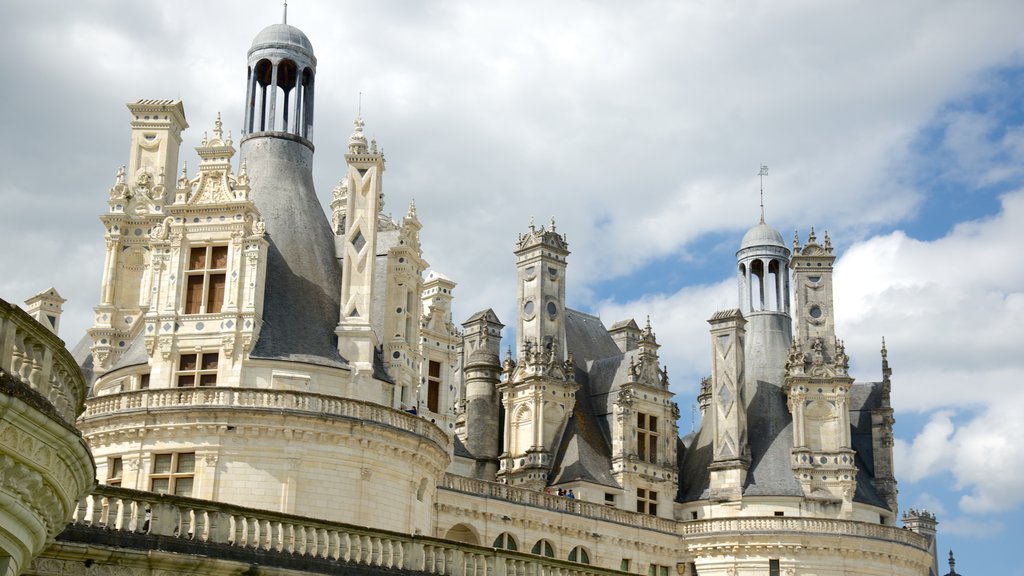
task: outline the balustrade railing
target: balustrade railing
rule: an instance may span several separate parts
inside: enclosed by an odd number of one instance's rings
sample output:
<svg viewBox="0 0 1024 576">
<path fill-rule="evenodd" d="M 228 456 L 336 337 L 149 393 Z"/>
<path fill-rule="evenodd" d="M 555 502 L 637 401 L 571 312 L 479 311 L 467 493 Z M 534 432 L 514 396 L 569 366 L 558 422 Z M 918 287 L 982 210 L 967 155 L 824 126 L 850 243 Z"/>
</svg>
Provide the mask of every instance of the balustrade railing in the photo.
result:
<svg viewBox="0 0 1024 576">
<path fill-rule="evenodd" d="M 122 412 L 206 407 L 286 410 L 344 417 L 386 425 L 428 438 L 445 450 L 450 442 L 446 434 L 435 425 L 424 419 L 404 412 L 368 402 L 348 398 L 301 392 L 251 388 L 212 387 L 208 388 L 181 388 L 137 390 L 89 398 L 86 402 L 84 419 Z"/>
<path fill-rule="evenodd" d="M 151 493 L 101 485 L 80 501 L 71 524 L 80 527 L 178 538 L 201 544 L 206 543 L 281 553 L 293 557 L 321 559 L 341 563 L 354 563 L 391 569 L 408 570 L 444 576 L 622 576 L 622 572 L 538 556 L 420 536 L 402 534 L 176 496 Z"/>
<path fill-rule="evenodd" d="M 678 522 L 679 532 L 684 538 L 717 535 L 723 533 L 759 534 L 768 533 L 796 533 L 836 535 L 886 540 L 908 545 L 927 551 L 929 547 L 926 538 L 908 529 L 900 528 L 894 526 L 847 520 L 791 517 L 738 517 L 732 518 L 710 519 Z"/>
<path fill-rule="evenodd" d="M 17 306 L 0 299 L 0 369 L 21 382 L 40 395 L 51 404 L 60 418 L 73 425 L 78 414 L 82 413 L 86 385 L 78 366 L 59 338 Z"/>
<path fill-rule="evenodd" d="M 447 473 L 437 487 L 444 489 L 538 507 L 558 512 L 563 512 L 596 519 L 672 534 L 677 534 L 677 522 L 673 520 L 634 512 L 616 507 L 594 503 L 507 485 L 500 483 L 486 481 Z"/>
<path fill-rule="evenodd" d="M 788 517 L 746 517 L 681 521 L 655 517 L 608 506 L 467 477 L 445 474 L 438 488 L 547 509 L 661 532 L 680 535 L 685 538 L 725 533 L 801 533 L 830 534 L 888 540 L 928 550 L 927 539 L 912 531 L 893 526 L 846 520 Z"/>
</svg>

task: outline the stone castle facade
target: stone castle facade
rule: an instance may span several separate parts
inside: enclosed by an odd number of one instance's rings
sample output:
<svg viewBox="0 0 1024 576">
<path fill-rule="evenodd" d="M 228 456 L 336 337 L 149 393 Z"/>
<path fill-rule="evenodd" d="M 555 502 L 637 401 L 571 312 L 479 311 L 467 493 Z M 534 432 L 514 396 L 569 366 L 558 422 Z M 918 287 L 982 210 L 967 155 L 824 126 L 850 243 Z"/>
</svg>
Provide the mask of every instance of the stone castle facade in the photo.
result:
<svg viewBox="0 0 1024 576">
<path fill-rule="evenodd" d="M 517 302 L 514 343 L 502 345 L 502 321 L 488 308 L 455 327 L 450 309 L 456 283 L 429 268 L 419 244 L 422 225 L 412 204 L 399 222 L 383 213 L 385 158 L 357 118 L 328 214 L 320 206 L 312 180 L 316 58 L 308 37 L 284 22 L 260 31 L 248 52 L 244 124 L 237 145 L 218 117 L 200 145 L 194 170 L 178 159 L 182 133 L 188 126 L 181 101 L 143 100 L 132 104 L 129 162 L 118 171 L 101 218 L 107 248 L 100 299 L 89 334 L 72 351 L 88 391 L 76 423 L 94 461 L 99 487 L 85 496 L 63 536 L 57 528 L 8 573 L 71 574 L 83 563 L 102 574 L 240 573 L 250 564 L 220 549 L 160 548 L 166 538 L 442 574 L 627 573 L 661 576 L 764 574 L 936 574 L 933 516 L 912 511 L 901 529 L 892 457 L 891 373 L 883 342 L 880 382 L 856 383 L 847 372 L 849 359 L 835 330 L 832 290 L 833 249 L 828 234 L 787 242 L 762 220 L 744 235 L 737 256 L 738 307 L 709 315 L 712 374 L 701 384 L 701 428 L 680 438 L 677 409 L 651 321 L 623 320 L 607 328 L 599 318 L 568 307 L 565 289 L 570 249 L 556 225 L 530 225 L 515 243 Z M 33 315 L 57 331 L 61 300 L 53 289 L 34 299 Z M 297 566 L 266 560 L 259 573 L 322 573 L 317 564 Z M 88 531 L 98 527 L 132 534 L 112 544 Z M 149 550 L 148 561 L 121 550 Z"/>
</svg>

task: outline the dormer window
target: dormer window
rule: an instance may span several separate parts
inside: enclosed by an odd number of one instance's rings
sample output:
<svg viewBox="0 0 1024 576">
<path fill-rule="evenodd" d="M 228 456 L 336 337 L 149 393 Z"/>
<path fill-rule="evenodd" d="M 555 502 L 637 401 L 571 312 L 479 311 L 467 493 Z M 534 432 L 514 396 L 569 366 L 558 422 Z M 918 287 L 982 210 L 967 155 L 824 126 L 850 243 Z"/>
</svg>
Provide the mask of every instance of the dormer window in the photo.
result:
<svg viewBox="0 0 1024 576">
<path fill-rule="evenodd" d="M 222 310 L 225 291 L 228 250 L 227 246 L 203 246 L 191 248 L 189 255 L 188 270 L 186 274 L 186 289 L 184 314 L 192 314 L 215 313 Z"/>
</svg>

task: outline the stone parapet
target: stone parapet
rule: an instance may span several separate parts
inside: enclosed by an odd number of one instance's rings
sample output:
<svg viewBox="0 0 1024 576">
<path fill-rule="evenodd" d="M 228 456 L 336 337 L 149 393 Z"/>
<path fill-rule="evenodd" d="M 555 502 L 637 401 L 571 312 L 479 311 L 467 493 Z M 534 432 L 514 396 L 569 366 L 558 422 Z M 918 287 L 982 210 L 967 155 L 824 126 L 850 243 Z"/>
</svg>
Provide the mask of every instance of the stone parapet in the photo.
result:
<svg viewBox="0 0 1024 576">
<path fill-rule="evenodd" d="M 309 561 L 304 572 L 318 573 L 363 572 L 362 567 L 384 568 L 394 573 L 432 574 L 446 576 L 543 574 L 547 576 L 613 576 L 623 572 L 528 554 L 340 523 L 258 510 L 208 501 L 104 486 L 98 486 L 95 491 L 81 500 L 69 527 L 53 547 L 54 554 L 64 560 L 72 548 L 65 543 L 87 540 L 89 531 L 96 531 L 105 543 L 116 539 L 120 547 L 146 547 L 152 544 L 147 537 L 157 537 L 161 550 L 174 550 L 186 545 L 196 557 L 205 549 L 207 556 L 239 560 L 242 570 L 249 565 L 236 552 L 252 551 L 260 553 L 260 573 L 278 573 L 276 569 L 292 567 L 296 561 Z M 47 552 L 33 566 L 41 569 L 51 561 Z M 104 545 L 97 541 L 88 548 L 78 548 L 83 553 Z M 139 562 L 152 562 L 147 557 Z"/>
<path fill-rule="evenodd" d="M 739 517 L 733 518 L 698 520 L 678 523 L 679 534 L 687 538 L 712 535 L 719 536 L 729 533 L 749 535 L 756 534 L 780 534 L 784 533 L 834 535 L 881 540 L 902 544 L 927 551 L 928 547 L 927 539 L 911 531 L 892 526 L 845 520 L 790 517 Z"/>
<path fill-rule="evenodd" d="M 416 416 L 369 402 L 333 396 L 289 391 L 235 388 L 176 388 L 132 391 L 92 398 L 87 401 L 82 426 L 106 416 L 166 410 L 197 410 L 207 408 L 235 408 L 246 411 L 270 410 L 342 417 L 395 428 L 430 440 L 443 450 L 447 452 L 449 441 L 447 435 L 435 425 Z"/>
<path fill-rule="evenodd" d="M 82 412 L 86 385 L 77 364 L 64 346 L 64 342 L 17 306 L 0 299 L 0 369 L 25 385 L 51 405 L 54 412 L 65 424 L 73 425 L 77 416 Z"/>
<path fill-rule="evenodd" d="M 82 411 L 85 387 L 83 376 L 57 336 L 17 307 L 0 299 L 0 576 L 11 576 L 21 573 L 30 560 L 63 528 L 78 499 L 93 486 L 95 479 L 94 461 L 83 439 L 73 425 L 75 417 Z"/>
<path fill-rule="evenodd" d="M 446 473 L 438 488 L 488 498 L 503 500 L 558 512 L 562 512 L 599 520 L 676 535 L 678 522 L 672 520 L 605 505 L 573 499 L 495 482 L 490 482 Z"/>
</svg>

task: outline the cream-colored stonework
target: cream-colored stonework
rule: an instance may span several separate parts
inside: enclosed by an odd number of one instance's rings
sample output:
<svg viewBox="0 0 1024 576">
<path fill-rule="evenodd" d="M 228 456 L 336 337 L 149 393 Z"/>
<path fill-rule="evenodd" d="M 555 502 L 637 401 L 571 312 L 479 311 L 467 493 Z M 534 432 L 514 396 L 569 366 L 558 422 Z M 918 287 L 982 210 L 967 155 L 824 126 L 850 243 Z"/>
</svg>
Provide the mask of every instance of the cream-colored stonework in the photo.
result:
<svg viewBox="0 0 1024 576">
<path fill-rule="evenodd" d="M 453 280 L 427 269 L 420 234 L 430 232 L 412 203 L 399 221 L 385 213 L 384 156 L 358 118 L 325 215 L 312 179 L 315 59 L 309 38 L 284 22 L 260 31 L 249 51 L 245 120 L 238 147 L 218 117 L 198 148 L 195 172 L 177 158 L 186 115 L 181 101 L 144 100 L 131 105 L 131 155 L 109 191 L 102 232 L 107 248 L 97 314 L 77 357 L 87 384 L 54 336 L 23 314 L 33 329 L 2 327 L 0 365 L 43 396 L 64 424 L 77 420 L 101 484 L 84 497 L 93 464 L 75 432 L 5 397 L 0 437 L 4 520 L 0 540 L 8 574 L 69 575 L 84 566 L 98 574 L 295 574 L 365 568 L 457 576 L 722 575 L 922 575 L 934 568 L 935 518 L 914 511 L 899 529 L 892 449 L 891 372 L 883 343 L 881 383 L 854 383 L 833 321 L 831 241 L 795 243 L 792 252 L 764 219 L 745 234 L 736 255 L 738 303 L 710 318 L 712 369 L 698 396 L 703 418 L 697 431 L 680 438 L 678 409 L 651 321 L 622 320 L 607 328 L 598 317 L 572 309 L 566 298 L 570 245 L 555 226 L 531 226 L 516 242 L 515 346 L 502 345 L 502 322 L 491 308 L 475 313 L 457 329 L 452 317 Z M 31 302 L 32 314 L 57 329 L 61 300 L 53 288 Z M 55 543 L 52 538 L 68 518 L 73 524 Z"/>
</svg>

